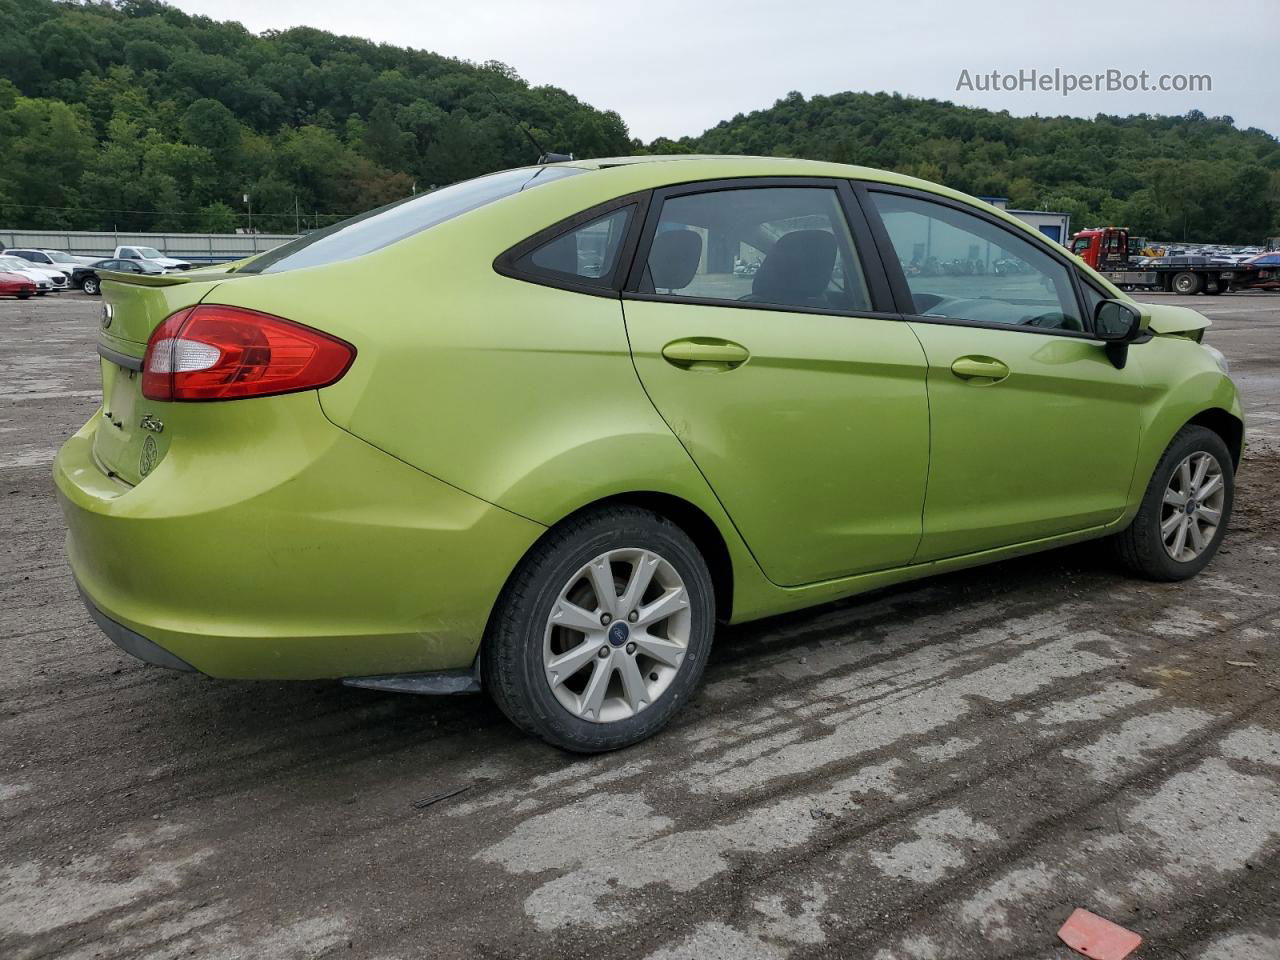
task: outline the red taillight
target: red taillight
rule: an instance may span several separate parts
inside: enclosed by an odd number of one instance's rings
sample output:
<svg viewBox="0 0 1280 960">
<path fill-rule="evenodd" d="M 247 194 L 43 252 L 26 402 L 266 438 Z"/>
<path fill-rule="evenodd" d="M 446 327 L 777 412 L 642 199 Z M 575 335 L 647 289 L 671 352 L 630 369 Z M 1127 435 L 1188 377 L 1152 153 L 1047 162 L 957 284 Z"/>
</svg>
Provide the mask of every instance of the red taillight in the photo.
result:
<svg viewBox="0 0 1280 960">
<path fill-rule="evenodd" d="M 172 314 L 151 335 L 145 355 L 141 390 L 146 398 L 155 400 L 178 401 L 220 400 L 267 396 L 328 386 L 342 377 L 354 359 L 356 351 L 349 343 L 292 321 L 246 309 L 216 305 L 201 305 Z"/>
</svg>

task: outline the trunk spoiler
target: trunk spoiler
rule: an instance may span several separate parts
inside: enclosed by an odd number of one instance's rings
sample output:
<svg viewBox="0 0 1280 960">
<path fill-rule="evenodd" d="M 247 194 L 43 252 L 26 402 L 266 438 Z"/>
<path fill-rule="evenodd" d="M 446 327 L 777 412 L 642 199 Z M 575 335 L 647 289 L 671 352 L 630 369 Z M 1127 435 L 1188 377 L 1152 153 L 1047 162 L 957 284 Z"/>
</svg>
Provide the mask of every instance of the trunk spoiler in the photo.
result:
<svg viewBox="0 0 1280 960">
<path fill-rule="evenodd" d="M 214 281 L 224 279 L 232 275 L 228 272 L 201 269 L 162 274 L 139 274 L 128 272 L 105 270 L 96 271 L 101 279 L 135 286 L 154 287 L 165 287 L 200 281 Z"/>
</svg>

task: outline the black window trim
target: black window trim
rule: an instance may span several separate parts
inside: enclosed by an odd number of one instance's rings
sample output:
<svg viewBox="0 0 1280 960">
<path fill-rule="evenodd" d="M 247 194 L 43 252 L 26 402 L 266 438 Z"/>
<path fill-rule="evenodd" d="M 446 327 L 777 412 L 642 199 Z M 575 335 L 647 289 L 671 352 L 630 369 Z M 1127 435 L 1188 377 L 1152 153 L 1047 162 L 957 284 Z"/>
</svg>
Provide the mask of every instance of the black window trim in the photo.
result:
<svg viewBox="0 0 1280 960">
<path fill-rule="evenodd" d="M 618 197 L 584 209 L 537 232 L 499 254 L 493 262 L 493 269 L 502 276 L 536 284 L 590 295 L 617 299 L 632 262 L 650 198 L 650 191 L 645 190 Z M 612 273 L 598 278 L 577 277 L 550 270 L 517 268 L 521 259 L 538 248 L 607 215 L 629 206 L 634 207 Z"/>
<path fill-rule="evenodd" d="M 1065 250 L 1056 250 L 1048 240 L 1020 231 L 999 217 L 967 203 L 933 192 L 874 181 L 854 180 L 850 182 L 854 193 L 861 201 L 887 273 L 894 298 L 902 318 L 915 322 L 969 327 L 1070 338 L 1100 342 L 1093 329 L 1093 318 L 1086 309 L 1081 285 L 1084 281 L 1076 265 Z M 926 202 L 932 202 L 974 216 L 1032 244 L 1066 269 L 1078 310 L 1086 329 L 1082 331 L 1064 330 L 922 315 L 915 312 L 914 302 L 896 253 L 883 222 L 870 197 L 870 193 L 894 194 Z"/>
<path fill-rule="evenodd" d="M 902 320 L 900 313 L 896 308 L 879 250 L 867 225 L 865 216 L 846 178 L 777 175 L 760 177 L 743 177 L 683 182 L 654 189 L 626 282 L 622 287 L 622 299 L 779 312 L 875 319 Z M 639 288 L 648 253 L 665 201 L 674 197 L 735 190 L 785 187 L 826 189 L 834 191 L 852 237 L 855 255 L 859 258 L 873 310 L 847 310 L 736 301 L 712 298 L 641 292 Z"/>
</svg>

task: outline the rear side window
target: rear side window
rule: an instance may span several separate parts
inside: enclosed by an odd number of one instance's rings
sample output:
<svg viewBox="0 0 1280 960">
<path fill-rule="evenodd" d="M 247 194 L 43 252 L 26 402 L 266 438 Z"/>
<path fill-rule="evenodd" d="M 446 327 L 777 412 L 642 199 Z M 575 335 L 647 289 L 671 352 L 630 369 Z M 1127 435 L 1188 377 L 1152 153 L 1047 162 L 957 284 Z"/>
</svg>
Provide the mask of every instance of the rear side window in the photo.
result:
<svg viewBox="0 0 1280 960">
<path fill-rule="evenodd" d="M 634 206 L 626 206 L 613 211 L 548 241 L 522 257 L 513 265 L 516 272 L 531 275 L 532 279 L 542 275 L 549 280 L 562 279 L 570 282 L 606 286 L 610 285 L 616 268 L 620 251 L 634 212 Z"/>
<path fill-rule="evenodd" d="M 504 171 L 455 184 L 421 195 L 401 200 L 291 241 L 266 253 L 240 269 L 241 273 L 275 273 L 338 262 L 368 254 L 467 212 L 530 188 L 584 172 L 581 168 L 541 166 Z"/>
<path fill-rule="evenodd" d="M 836 192 L 828 188 L 800 187 L 766 187 L 725 190 L 672 197 L 664 202 L 640 283 L 640 291 L 672 297 L 760 304 L 804 310 L 870 310 L 868 290 Z"/>
</svg>

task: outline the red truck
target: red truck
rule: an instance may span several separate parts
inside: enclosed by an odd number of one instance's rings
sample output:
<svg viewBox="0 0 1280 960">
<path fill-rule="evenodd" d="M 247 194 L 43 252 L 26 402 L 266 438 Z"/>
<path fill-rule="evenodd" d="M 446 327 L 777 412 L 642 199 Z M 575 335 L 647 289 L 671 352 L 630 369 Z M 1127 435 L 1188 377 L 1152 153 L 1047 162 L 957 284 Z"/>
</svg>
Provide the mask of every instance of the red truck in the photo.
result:
<svg viewBox="0 0 1280 960">
<path fill-rule="evenodd" d="M 1177 256 L 1156 258 L 1140 266 L 1132 262 L 1128 228 L 1109 226 L 1092 228 L 1077 232 L 1072 238 L 1069 249 L 1113 283 L 1122 288 L 1155 289 L 1189 295 L 1199 293 L 1214 295 L 1229 289 L 1253 286 L 1257 267 L 1247 263 L 1242 264 L 1201 256 Z"/>
</svg>

